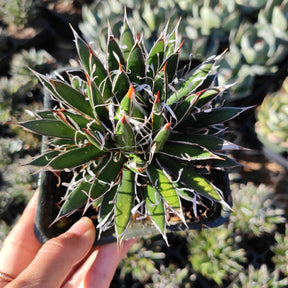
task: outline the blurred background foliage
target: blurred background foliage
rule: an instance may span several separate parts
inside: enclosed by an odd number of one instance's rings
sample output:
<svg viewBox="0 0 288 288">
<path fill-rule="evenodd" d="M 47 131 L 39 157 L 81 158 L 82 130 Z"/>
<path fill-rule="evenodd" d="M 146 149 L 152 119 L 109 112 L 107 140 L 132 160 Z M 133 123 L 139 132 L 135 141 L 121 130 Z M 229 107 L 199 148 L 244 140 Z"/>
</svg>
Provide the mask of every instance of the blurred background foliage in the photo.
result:
<svg viewBox="0 0 288 288">
<path fill-rule="evenodd" d="M 243 165 L 230 174 L 231 189 L 234 203 L 233 212 L 228 223 L 218 228 L 200 231 L 185 231 L 169 235 L 169 248 L 160 236 L 139 240 L 121 263 L 110 286 L 113 287 L 288 287 L 288 246 L 287 223 L 288 200 L 287 196 L 288 108 L 288 84 L 287 80 L 288 58 L 288 0 L 270 0 L 193 0 L 128 1 L 120 0 L 67 0 L 63 1 L 35 0 L 0 1 L 0 244 L 14 225 L 37 186 L 37 174 L 33 167 L 25 166 L 29 159 L 39 153 L 41 146 L 41 139 L 24 132 L 12 123 L 29 118 L 28 110 L 41 110 L 44 92 L 28 67 L 44 74 L 56 70 L 61 71 L 78 65 L 69 23 L 95 47 L 105 47 L 109 24 L 116 32 L 121 25 L 125 6 L 131 27 L 145 35 L 147 48 L 151 46 L 167 24 L 169 29 L 179 22 L 179 37 L 186 39 L 182 49 L 183 62 L 191 56 L 198 63 L 208 56 L 226 51 L 220 64 L 221 72 L 218 77 L 220 84 L 231 84 L 230 93 L 225 94 L 222 100 L 240 106 L 255 105 L 255 109 L 247 116 L 229 124 L 238 132 L 231 136 L 237 143 L 251 149 L 235 153 L 233 157 Z"/>
</svg>

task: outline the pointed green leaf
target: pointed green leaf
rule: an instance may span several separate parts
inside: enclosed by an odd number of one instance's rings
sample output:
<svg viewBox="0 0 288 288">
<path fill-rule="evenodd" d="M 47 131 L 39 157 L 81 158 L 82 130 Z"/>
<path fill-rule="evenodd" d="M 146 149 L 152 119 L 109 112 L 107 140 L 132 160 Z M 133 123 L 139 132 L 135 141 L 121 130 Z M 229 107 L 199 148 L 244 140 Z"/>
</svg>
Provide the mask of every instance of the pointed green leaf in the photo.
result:
<svg viewBox="0 0 288 288">
<path fill-rule="evenodd" d="M 159 155 L 159 159 L 161 163 L 165 167 L 172 172 L 176 180 L 180 172 L 180 179 L 177 185 L 179 190 L 182 186 L 192 190 L 196 193 L 205 197 L 219 202 L 223 202 L 222 198 L 216 189 L 208 180 L 201 176 L 195 171 L 193 167 L 190 166 L 185 163 L 181 163 L 176 161 L 172 158 L 163 155 Z"/>
<path fill-rule="evenodd" d="M 142 98 L 141 95 L 136 92 L 132 84 L 131 83 L 129 89 L 126 94 L 121 101 L 115 119 L 118 120 L 123 117 L 121 116 L 124 114 L 138 120 L 140 119 L 144 119 L 145 109 L 144 111 L 145 103 Z"/>
<path fill-rule="evenodd" d="M 156 152 L 160 151 L 164 146 L 169 137 L 171 129 L 170 127 L 172 123 L 166 123 L 157 134 L 153 140 L 153 142 L 152 146 L 156 145 L 155 152 Z"/>
<path fill-rule="evenodd" d="M 103 96 L 101 92 L 97 86 L 94 82 L 88 82 L 88 86 L 87 93 L 89 99 L 90 105 L 92 108 L 94 117 L 100 121 L 101 121 L 107 125 L 110 126 L 109 115 L 109 113 L 105 104 Z"/>
<path fill-rule="evenodd" d="M 155 95 L 155 99 L 153 104 L 152 111 L 151 119 L 153 131 L 157 131 L 163 124 L 164 123 L 163 110 L 162 104 L 160 100 L 160 92 L 158 91 L 159 92 Z"/>
<path fill-rule="evenodd" d="M 101 227 L 105 225 L 110 220 L 114 217 L 113 213 L 114 205 L 114 201 L 116 197 L 118 188 L 118 186 L 115 186 L 110 189 L 110 190 L 106 192 L 101 203 L 99 210 L 99 219 L 98 219 L 100 230 L 100 234 L 101 232 Z"/>
<path fill-rule="evenodd" d="M 166 35 L 168 36 L 166 42 L 167 42 L 165 52 L 166 59 L 167 58 L 178 48 L 176 48 L 177 42 L 178 29 L 180 21 L 179 21 L 173 30 L 170 34 L 171 35 Z M 168 28 L 168 23 L 165 29 L 166 31 Z"/>
<path fill-rule="evenodd" d="M 112 89 L 117 101 L 114 102 L 118 103 L 116 102 L 120 103 L 125 95 L 126 95 L 128 91 L 130 86 L 130 82 L 129 78 L 123 69 L 120 69 L 116 76 L 114 77 L 113 82 L 113 87 Z"/>
<path fill-rule="evenodd" d="M 183 101 L 178 104 L 174 111 L 175 115 L 177 119 L 177 122 L 180 122 L 184 120 L 187 116 L 191 114 L 191 113 L 195 107 L 199 98 L 199 94 L 197 93 L 193 94 L 186 97 Z"/>
<path fill-rule="evenodd" d="M 48 119 L 40 119 L 36 120 L 30 120 L 19 124 L 21 126 L 30 131 L 44 136 L 48 136 L 66 139 L 75 139 L 75 130 L 74 130 L 66 125 L 62 122 L 58 120 Z M 81 135 L 78 136 L 81 137 Z"/>
<path fill-rule="evenodd" d="M 165 63 L 166 68 L 165 70 L 167 74 L 168 79 L 168 83 L 171 83 L 174 78 L 176 72 L 178 67 L 179 57 L 179 53 L 177 50 L 176 53 L 174 53 L 171 55 L 169 57 L 166 61 Z"/>
<path fill-rule="evenodd" d="M 196 144 L 191 144 L 186 142 L 174 141 L 176 142 L 169 141 L 162 150 L 161 153 L 165 154 L 178 159 L 189 161 L 201 160 L 214 159 L 219 159 L 220 157 L 206 149 Z"/>
<path fill-rule="evenodd" d="M 81 60 L 83 66 L 87 73 L 91 72 L 90 71 L 90 61 L 91 49 L 89 45 L 84 41 L 83 41 L 74 29 L 72 27 L 72 29 L 74 36 L 76 47 L 79 57 Z"/>
<path fill-rule="evenodd" d="M 160 169 L 155 167 L 152 163 L 147 169 L 148 174 L 152 181 L 151 185 L 156 188 L 165 202 L 167 202 L 170 207 L 174 210 L 179 211 L 181 206 L 180 200 L 177 194 L 173 184 L 172 185 L 171 181 L 164 172 Z"/>
<path fill-rule="evenodd" d="M 222 168 L 226 169 L 231 168 L 238 167 L 242 165 L 236 161 L 235 161 L 229 157 L 221 154 L 220 157 L 223 159 L 212 159 L 211 163 L 211 168 L 221 169 Z"/>
<path fill-rule="evenodd" d="M 102 201 L 97 201 L 97 199 L 103 197 L 107 191 L 109 191 L 112 187 L 110 184 L 117 180 L 123 164 L 122 160 L 115 161 L 111 158 L 105 157 L 102 161 L 100 165 L 98 165 L 96 169 L 92 171 L 95 176 L 89 175 L 84 179 L 80 183 L 69 195 L 64 204 L 63 204 L 59 213 L 60 217 L 64 216 L 82 207 L 89 201 L 93 201 L 94 208 Z"/>
<path fill-rule="evenodd" d="M 124 57 L 120 48 L 117 42 L 113 36 L 110 36 L 109 39 L 108 46 L 107 51 L 108 49 L 108 65 L 110 72 L 111 72 L 118 69 L 119 67 L 119 63 L 120 61 L 120 65 L 124 67 L 125 69 L 126 65 L 125 62 Z"/>
<path fill-rule="evenodd" d="M 130 169 L 123 168 L 122 173 L 122 177 L 117 194 L 115 206 L 115 229 L 117 240 L 121 241 L 125 235 L 125 232 L 128 226 L 132 214 L 131 212 L 133 205 L 135 194 L 135 175 Z"/>
<path fill-rule="evenodd" d="M 57 156 L 58 154 L 59 156 L 60 151 L 54 150 L 56 151 L 50 151 L 43 154 L 35 158 L 30 162 L 28 164 L 30 165 L 43 167 L 48 165 L 51 160 Z"/>
<path fill-rule="evenodd" d="M 81 115 L 72 113 L 67 111 L 63 111 L 60 109 L 58 110 L 54 110 L 54 114 L 56 117 L 58 119 L 68 126 L 77 131 L 81 131 L 81 129 L 89 127 L 94 130 L 100 130 L 101 128 L 100 124 L 96 123 L 96 121 L 93 121 L 84 117 Z"/>
<path fill-rule="evenodd" d="M 148 56 L 147 61 L 147 65 L 149 65 L 149 70 L 148 75 L 149 77 L 153 77 L 157 72 L 160 68 L 164 58 L 164 51 L 165 45 L 163 37 L 161 37 L 154 45 L 151 49 Z"/>
<path fill-rule="evenodd" d="M 197 92 L 200 94 L 196 105 L 199 109 L 200 108 L 208 103 L 212 100 L 216 98 L 219 94 L 220 93 L 224 90 L 222 87 L 212 87 L 214 88 L 210 88 Z"/>
<path fill-rule="evenodd" d="M 143 84 L 145 81 L 144 76 L 145 78 L 145 71 L 146 67 L 145 62 L 143 55 L 142 49 L 138 40 L 137 40 L 130 53 L 127 60 L 127 69 L 126 69 L 130 79 L 130 81 L 139 84 Z"/>
<path fill-rule="evenodd" d="M 95 146 L 91 145 L 89 146 L 85 146 L 80 148 L 76 148 L 71 150 L 66 151 L 58 155 L 54 160 L 50 162 L 49 166 L 53 169 L 57 170 L 61 170 L 74 168 L 82 165 L 97 158 L 98 157 L 104 155 L 106 152 L 103 150 L 97 149 Z"/>
<path fill-rule="evenodd" d="M 51 83 L 55 89 L 55 90 L 58 94 L 57 98 L 62 102 L 62 101 L 70 107 L 76 110 L 80 113 L 82 114 L 82 113 L 91 117 L 93 117 L 93 112 L 88 100 L 81 92 L 75 89 L 71 86 L 61 81 L 57 80 L 50 80 Z"/>
<path fill-rule="evenodd" d="M 118 122 L 115 129 L 115 133 L 114 133 L 117 144 L 122 149 L 128 151 L 133 151 L 135 147 L 135 136 L 133 130 L 131 126 L 127 121 L 126 117 L 123 115 L 121 119 Z"/>
<path fill-rule="evenodd" d="M 32 70 L 33 74 L 37 77 L 43 86 L 43 87 L 47 88 L 56 98 L 58 96 L 54 88 L 50 82 L 50 79 L 48 77 L 41 74 L 37 72 Z"/>
<path fill-rule="evenodd" d="M 243 112 L 251 108 L 252 107 L 245 107 L 247 108 L 239 107 L 221 107 L 219 108 L 215 108 L 208 112 L 205 112 L 205 111 L 193 114 L 193 116 L 188 117 L 183 121 L 180 123 L 179 127 L 205 127 L 218 123 L 222 123 L 232 119 L 236 117 L 242 113 Z"/>
<path fill-rule="evenodd" d="M 120 43 L 123 50 L 124 58 L 126 61 L 128 58 L 129 54 L 132 49 L 132 48 L 134 45 L 134 39 L 133 34 L 130 28 L 128 23 L 127 16 L 125 16 L 123 30 L 121 36 Z"/>
<path fill-rule="evenodd" d="M 102 102 L 104 102 L 112 96 L 112 84 L 108 74 L 108 72 L 103 64 L 99 58 L 93 53 L 90 60 L 91 62 L 90 67 L 91 65 L 91 75 L 89 75 L 92 83 L 93 81 L 99 89 L 101 93 L 103 99 Z"/>
<path fill-rule="evenodd" d="M 147 210 L 150 217 L 153 223 L 163 236 L 165 239 L 166 237 L 166 224 L 165 209 L 163 201 L 161 197 L 157 191 L 152 186 L 148 184 L 146 187 L 145 192 L 145 198 Z"/>
<path fill-rule="evenodd" d="M 224 139 L 211 135 L 207 135 L 195 134 L 191 135 L 179 133 L 171 133 L 169 139 L 169 140 L 178 141 L 188 142 L 189 143 L 199 145 L 211 151 L 219 151 L 223 149 L 223 146 L 225 142 Z"/>
<path fill-rule="evenodd" d="M 176 86 L 176 92 L 173 92 L 173 94 L 169 96 L 169 97 L 166 102 L 167 105 L 170 106 L 178 101 L 184 97 L 192 93 L 196 88 L 200 86 L 211 72 L 213 70 L 215 62 L 219 58 L 215 57 L 211 57 L 213 58 L 209 58 L 185 76 L 186 81 L 178 83 L 180 84 Z"/>
</svg>

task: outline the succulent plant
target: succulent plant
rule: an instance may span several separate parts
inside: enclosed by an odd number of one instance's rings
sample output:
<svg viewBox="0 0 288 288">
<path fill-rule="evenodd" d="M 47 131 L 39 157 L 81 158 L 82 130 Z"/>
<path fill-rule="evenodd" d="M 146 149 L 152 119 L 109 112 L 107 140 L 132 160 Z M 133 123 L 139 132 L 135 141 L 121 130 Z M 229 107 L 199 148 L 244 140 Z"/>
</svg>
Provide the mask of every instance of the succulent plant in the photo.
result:
<svg viewBox="0 0 288 288">
<path fill-rule="evenodd" d="M 16 0 L 8 1 L 0 0 L 0 15 L 4 22 L 9 25 L 15 25 L 21 27 L 23 26 L 31 19 L 33 11 L 34 5 L 35 5 L 33 0 Z"/>
<path fill-rule="evenodd" d="M 23 50 L 13 55 L 10 66 L 11 66 L 10 71 L 11 76 L 12 74 L 12 83 L 15 83 L 16 89 L 15 94 L 18 89 L 21 89 L 23 94 L 28 91 L 34 90 L 38 83 L 37 79 L 32 75 L 31 69 L 36 70 L 41 73 L 45 73 L 51 69 L 53 64 L 55 60 L 47 51 L 43 50 L 37 50 L 34 48 L 27 50 Z"/>
<path fill-rule="evenodd" d="M 273 192 L 272 188 L 263 184 L 259 185 L 258 187 L 251 183 L 246 184 L 248 185 L 241 185 L 236 189 L 232 190 L 234 208 L 236 212 L 231 214 L 230 221 L 236 232 L 239 231 L 243 235 L 247 235 L 250 237 L 263 235 L 265 233 L 274 233 L 276 229 L 277 224 L 285 223 L 284 210 L 280 208 L 274 200 Z"/>
<path fill-rule="evenodd" d="M 225 91 L 226 87 L 214 86 L 217 69 L 217 64 L 222 55 L 210 57 L 197 67 L 182 67 L 178 64 L 181 47 L 178 43 L 177 34 L 177 27 L 170 33 L 164 30 L 148 54 L 138 33 L 135 38 L 126 17 L 119 42 L 114 36 L 109 28 L 107 54 L 107 59 L 100 59 L 94 49 L 74 32 L 76 45 L 80 60 L 79 75 L 68 73 L 68 79 L 47 76 L 34 72 L 59 105 L 51 109 L 34 113 L 35 119 L 19 124 L 32 132 L 50 137 L 48 149 L 40 156 L 34 159 L 30 164 L 42 167 L 42 170 L 63 171 L 72 171 L 73 177 L 67 186 L 67 193 L 63 197 L 63 203 L 55 222 L 80 208 L 93 206 L 98 219 L 99 234 L 113 226 L 119 243 L 123 239 L 131 219 L 150 219 L 166 240 L 166 227 L 175 217 L 186 225 L 190 220 L 185 220 L 188 204 L 191 218 L 195 219 L 199 216 L 196 209 L 210 206 L 218 203 L 229 208 L 222 191 L 212 183 L 211 170 L 228 168 L 237 164 L 225 154 L 225 150 L 238 149 L 238 146 L 224 140 L 224 122 L 237 116 L 248 108 L 222 107 L 216 98 Z"/>
<path fill-rule="evenodd" d="M 175 270 L 175 268 L 172 264 L 167 267 L 163 265 L 160 266 L 159 273 L 156 273 L 152 274 L 152 283 L 146 286 L 148 287 L 157 288 L 165 287 L 170 288 L 182 287 L 184 288 L 195 287 L 193 281 L 195 277 L 194 276 L 196 275 L 189 275 L 189 271 L 188 267 L 186 267 L 182 269 L 179 268 Z"/>
<path fill-rule="evenodd" d="M 275 268 L 288 278 L 288 269 L 287 265 L 288 261 L 288 254 L 287 250 L 288 246 L 287 242 L 288 238 L 288 226 L 286 223 L 285 230 L 285 234 L 283 235 L 278 232 L 275 234 L 275 238 L 276 242 L 274 246 L 271 247 L 271 251 L 275 254 L 272 258 L 273 263 L 275 264 Z"/>
<path fill-rule="evenodd" d="M 224 279 L 229 279 L 229 277 L 234 276 L 244 269 L 241 264 L 246 263 L 245 250 L 237 247 L 237 243 L 233 240 L 235 236 L 230 229 L 219 227 L 212 230 L 193 231 L 188 239 L 188 248 L 190 252 L 189 259 L 190 262 L 194 271 L 202 275 L 208 279 L 215 281 L 220 287 L 223 283 Z"/>
<path fill-rule="evenodd" d="M 159 262 L 163 262 L 166 255 L 162 252 L 153 251 L 156 247 L 151 247 L 148 243 L 144 243 L 144 239 L 136 242 L 131 248 L 128 252 L 126 258 L 122 260 L 119 266 L 121 279 L 124 279 L 126 275 L 131 274 L 133 279 L 138 281 L 145 282 L 149 280 L 152 275 L 158 272 L 157 267 Z"/>
<path fill-rule="evenodd" d="M 280 91 L 267 96 L 266 96 L 261 104 L 258 108 L 256 116 L 257 117 L 257 121 L 255 125 L 255 129 L 260 140 L 268 147 L 277 153 L 288 152 L 288 125 L 287 121 L 288 109 L 288 78 L 286 78 Z"/>
<path fill-rule="evenodd" d="M 255 287 L 272 288 L 283 288 L 287 287 L 288 283 L 288 278 L 286 278 L 282 279 L 277 272 L 277 271 L 270 272 L 266 264 L 262 264 L 259 269 L 254 268 L 253 265 L 249 265 L 247 273 L 243 272 L 239 272 L 239 276 L 227 287 L 232 288 L 244 287 L 251 288 Z"/>
</svg>

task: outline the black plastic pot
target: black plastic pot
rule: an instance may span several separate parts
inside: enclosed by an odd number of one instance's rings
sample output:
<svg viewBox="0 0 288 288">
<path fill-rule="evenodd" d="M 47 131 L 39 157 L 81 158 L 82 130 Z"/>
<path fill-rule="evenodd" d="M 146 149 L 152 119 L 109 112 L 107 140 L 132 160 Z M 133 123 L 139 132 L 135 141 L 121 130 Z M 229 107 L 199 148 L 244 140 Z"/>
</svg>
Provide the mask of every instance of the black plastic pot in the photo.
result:
<svg viewBox="0 0 288 288">
<path fill-rule="evenodd" d="M 40 185 L 39 198 L 36 216 L 35 227 L 35 232 L 37 237 L 42 244 L 51 238 L 59 235 L 69 229 L 69 227 L 83 216 L 82 211 L 78 211 L 68 217 L 62 219 L 58 222 L 51 225 L 58 213 L 60 208 L 59 202 L 65 194 L 65 187 L 57 187 L 58 179 L 52 172 L 42 172 L 40 179 Z M 202 219 L 196 221 L 186 220 L 190 230 L 201 229 L 207 227 L 211 228 L 219 226 L 226 222 L 228 220 L 231 210 L 218 203 L 214 202 L 205 216 L 199 218 Z M 125 238 L 126 239 L 138 237 L 144 237 L 159 234 L 159 232 L 150 220 L 131 220 L 130 225 L 127 231 Z M 226 202 L 232 206 L 232 201 L 229 186 L 228 176 L 226 172 L 215 170 L 213 173 L 213 183 L 222 190 Z M 116 241 L 113 229 L 112 229 L 102 233 L 101 238 L 95 240 L 95 245 L 100 245 Z M 175 231 L 185 230 L 188 228 L 180 221 L 174 221 L 170 220 L 170 225 L 167 225 L 167 233 Z M 96 211 L 95 213 L 90 207 L 85 215 L 91 217 L 97 227 Z M 69 177 L 69 174 L 63 172 L 62 177 Z"/>
</svg>

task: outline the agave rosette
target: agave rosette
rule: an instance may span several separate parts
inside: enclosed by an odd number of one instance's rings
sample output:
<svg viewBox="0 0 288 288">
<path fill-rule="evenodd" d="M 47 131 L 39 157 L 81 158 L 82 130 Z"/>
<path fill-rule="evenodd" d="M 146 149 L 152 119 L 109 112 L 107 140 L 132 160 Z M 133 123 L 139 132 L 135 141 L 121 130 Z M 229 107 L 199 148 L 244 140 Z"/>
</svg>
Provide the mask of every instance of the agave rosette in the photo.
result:
<svg viewBox="0 0 288 288">
<path fill-rule="evenodd" d="M 49 148 L 30 163 L 51 171 L 72 171 L 73 175 L 63 198 L 63 202 L 56 220 L 71 214 L 81 208 L 94 206 L 98 221 L 99 235 L 113 226 L 118 240 L 122 240 L 132 218 L 149 218 L 166 240 L 166 228 L 172 215 L 186 223 L 182 201 L 188 201 L 192 204 L 194 217 L 197 218 L 197 207 L 207 201 L 213 203 L 218 202 L 227 206 L 222 191 L 208 180 L 211 169 L 227 169 L 236 163 L 225 155 L 225 150 L 238 149 L 238 146 L 224 140 L 223 122 L 235 117 L 247 108 L 223 107 L 215 102 L 226 88 L 213 85 L 217 71 L 217 63 L 222 56 L 213 56 L 192 69 L 189 65 L 180 67 L 178 60 L 182 44 L 178 45 L 177 27 L 169 35 L 165 29 L 149 52 L 145 51 L 144 45 L 138 34 L 134 37 L 126 17 L 119 42 L 109 31 L 107 50 L 107 59 L 103 61 L 86 41 L 82 40 L 74 31 L 75 41 L 80 60 L 80 71 L 84 77 L 74 76 L 68 73 L 70 79 L 52 78 L 34 72 L 58 104 L 56 108 L 35 113 L 36 119 L 21 124 L 24 128 L 41 135 L 49 136 Z"/>
</svg>

